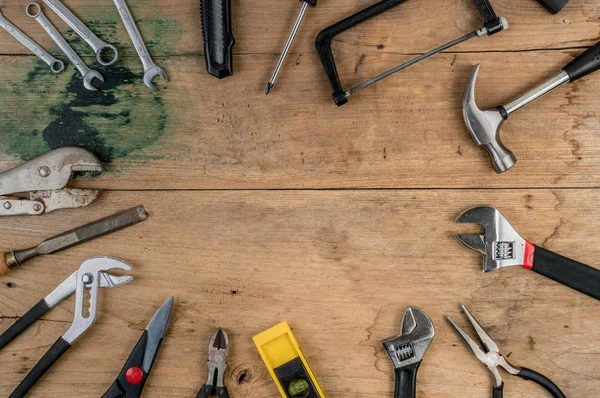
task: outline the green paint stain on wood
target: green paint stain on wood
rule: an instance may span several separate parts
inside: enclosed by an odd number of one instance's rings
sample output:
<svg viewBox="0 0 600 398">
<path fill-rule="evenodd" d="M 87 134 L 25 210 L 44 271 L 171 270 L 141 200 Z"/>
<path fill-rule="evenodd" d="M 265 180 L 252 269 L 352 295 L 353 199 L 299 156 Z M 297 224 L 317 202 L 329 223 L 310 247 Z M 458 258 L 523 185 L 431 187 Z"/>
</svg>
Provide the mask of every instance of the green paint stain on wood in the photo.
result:
<svg viewBox="0 0 600 398">
<path fill-rule="evenodd" d="M 99 70 L 107 79 L 98 92 L 86 91 L 79 73 L 70 64 L 64 73 L 55 76 L 46 65 L 32 59 L 23 62 L 18 70 L 11 70 L 12 78 L 9 83 L 0 88 L 0 96 L 4 105 L 0 110 L 0 149 L 10 155 L 28 160 L 55 148 L 71 145 L 83 147 L 93 152 L 104 162 L 125 158 L 130 158 L 141 161 L 159 158 L 163 143 L 161 139 L 167 123 L 167 111 L 159 92 L 152 92 L 143 83 L 141 74 L 119 64 Z"/>
</svg>

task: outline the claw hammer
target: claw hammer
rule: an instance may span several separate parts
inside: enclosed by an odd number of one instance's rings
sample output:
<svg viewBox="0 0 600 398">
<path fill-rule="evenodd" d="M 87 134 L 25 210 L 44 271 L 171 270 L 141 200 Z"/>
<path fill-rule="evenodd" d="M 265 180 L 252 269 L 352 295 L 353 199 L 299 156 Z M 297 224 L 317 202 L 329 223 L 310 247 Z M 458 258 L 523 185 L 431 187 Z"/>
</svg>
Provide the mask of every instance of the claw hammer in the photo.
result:
<svg viewBox="0 0 600 398">
<path fill-rule="evenodd" d="M 480 65 L 474 67 L 463 98 L 463 118 L 473 140 L 487 151 L 491 157 L 492 165 L 497 173 L 502 173 L 515 166 L 516 160 L 514 155 L 502 142 L 499 135 L 501 126 L 511 114 L 565 83 L 573 82 L 600 69 L 600 41 L 581 54 L 562 69 L 558 74 L 505 105 L 484 111 L 479 109 L 475 100 L 475 84 Z"/>
</svg>

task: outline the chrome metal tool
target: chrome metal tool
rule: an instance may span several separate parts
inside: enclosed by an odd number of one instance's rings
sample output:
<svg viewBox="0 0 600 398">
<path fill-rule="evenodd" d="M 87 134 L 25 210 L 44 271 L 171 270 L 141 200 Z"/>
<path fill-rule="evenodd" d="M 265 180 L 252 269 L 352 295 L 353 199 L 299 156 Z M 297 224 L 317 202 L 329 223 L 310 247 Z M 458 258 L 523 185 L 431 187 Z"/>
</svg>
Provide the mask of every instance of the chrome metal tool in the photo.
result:
<svg viewBox="0 0 600 398">
<path fill-rule="evenodd" d="M 423 357 L 433 339 L 435 334 L 435 330 L 432 322 L 424 312 L 414 307 L 410 307 L 405 310 L 402 322 L 402 331 L 400 335 L 392 337 L 381 342 L 387 351 L 394 365 L 396 377 L 395 386 L 395 398 L 415 398 L 416 394 L 417 372 L 419 368 Z"/>
<path fill-rule="evenodd" d="M 36 43 L 13 24 L 0 12 L 0 27 L 1 27 L 43 61 L 49 66 L 54 73 L 59 73 L 63 71 L 65 67 L 63 62 L 57 59 Z"/>
<path fill-rule="evenodd" d="M 212 335 L 209 346 L 209 354 L 207 364 L 208 373 L 207 377 L 207 381 L 201 388 L 196 398 L 208 398 L 214 395 L 220 398 L 229 398 L 229 394 L 227 388 L 224 384 L 224 374 L 227 368 L 227 358 L 229 354 L 229 340 L 227 334 L 223 329 L 220 328 Z"/>
<path fill-rule="evenodd" d="M 299 13 L 290 33 L 283 50 L 279 58 L 275 68 L 267 85 L 265 89 L 265 94 L 268 95 L 272 90 L 275 84 L 275 82 L 280 72 L 287 55 L 296 36 L 309 5 L 315 7 L 317 4 L 317 0 L 301 0 L 303 3 Z"/>
<path fill-rule="evenodd" d="M 457 223 L 472 223 L 481 225 L 485 231 L 484 235 L 459 234 L 455 237 L 468 248 L 483 255 L 483 268 L 484 272 L 512 266 L 520 266 L 545 276 L 589 296 L 600 300 L 600 270 L 559 255 L 531 243 L 520 236 L 500 211 L 490 206 L 477 206 L 466 211 L 458 217 Z"/>
<path fill-rule="evenodd" d="M 26 249 L 10 251 L 0 255 L 0 276 L 7 274 L 17 267 L 29 260 L 41 255 L 49 255 L 54 254 L 66 249 L 117 231 L 147 219 L 148 215 L 142 205 L 132 208 L 63 233 L 47 239 L 37 246 Z"/>
<path fill-rule="evenodd" d="M 492 398 L 503 398 L 503 393 L 504 383 L 498 368 L 500 367 L 509 373 L 520 377 L 524 379 L 533 381 L 551 393 L 554 398 L 566 398 L 564 394 L 556 384 L 545 376 L 537 372 L 527 368 L 517 368 L 511 365 L 501 354 L 497 345 L 466 307 L 462 304 L 462 308 L 478 336 L 483 345 L 483 350 L 449 315 L 447 318 L 477 358 L 480 361 L 485 365 L 492 374 L 494 379 L 494 386 L 492 392 Z"/>
<path fill-rule="evenodd" d="M 44 3 L 49 7 L 81 37 L 93 50 L 99 63 L 104 66 L 108 66 L 114 64 L 118 59 L 118 51 L 114 46 L 105 42 L 100 39 L 76 16 L 59 0 L 44 0 Z M 103 60 L 107 53 L 112 53 L 112 58 L 107 61 Z"/>
<path fill-rule="evenodd" d="M 87 260 L 80 266 L 78 271 L 73 274 L 48 296 L 41 301 L 20 320 L 21 324 L 12 332 L 9 338 L 17 335 L 24 330 L 59 302 L 74 292 L 76 293 L 74 321 L 64 335 L 58 339 L 50 349 L 30 371 L 9 398 L 23 398 L 37 382 L 65 353 L 80 336 L 91 327 L 96 318 L 98 305 L 99 288 L 120 286 L 130 282 L 133 278 L 129 276 L 113 276 L 107 273 L 112 269 L 131 270 L 131 266 L 122 261 L 108 257 L 95 257 Z M 86 293 L 89 294 L 89 302 L 86 302 Z"/>
<path fill-rule="evenodd" d="M 125 0 L 112 0 L 117 8 L 119 13 L 142 63 L 144 70 L 144 75 L 143 79 L 146 86 L 153 90 L 157 90 L 152 81 L 155 77 L 160 76 L 165 81 L 169 81 L 164 70 L 156 65 L 148 51 L 144 41 Z"/>
<path fill-rule="evenodd" d="M 102 164 L 94 155 L 84 149 L 76 147 L 64 147 L 49 152 L 10 170 L 0 173 L 0 216 L 31 215 L 39 215 L 60 209 L 84 207 L 93 202 L 100 194 L 99 190 L 68 188 L 69 183 L 76 172 L 102 172 Z"/>
<path fill-rule="evenodd" d="M 96 79 L 104 83 L 104 78 L 99 72 L 88 67 L 81 58 L 51 23 L 42 11 L 41 6 L 37 3 L 33 2 L 28 4 L 26 7 L 26 12 L 28 16 L 36 20 L 44 29 L 61 50 L 69 59 L 82 75 L 84 86 L 87 90 L 93 91 L 97 91 L 97 88 L 93 86 L 92 81 Z"/>
<path fill-rule="evenodd" d="M 478 108 L 475 98 L 475 85 L 480 65 L 475 66 L 472 72 L 464 94 L 463 103 L 463 117 L 468 130 L 473 140 L 487 151 L 490 157 L 493 168 L 498 173 L 502 173 L 513 167 L 517 160 L 512 151 L 505 147 L 500 138 L 500 130 L 504 122 L 513 113 L 553 90 L 568 82 L 573 82 L 600 69 L 600 41 L 581 54 L 567 65 L 557 74 L 536 87 L 508 103 L 488 110 L 483 111 Z"/>
</svg>

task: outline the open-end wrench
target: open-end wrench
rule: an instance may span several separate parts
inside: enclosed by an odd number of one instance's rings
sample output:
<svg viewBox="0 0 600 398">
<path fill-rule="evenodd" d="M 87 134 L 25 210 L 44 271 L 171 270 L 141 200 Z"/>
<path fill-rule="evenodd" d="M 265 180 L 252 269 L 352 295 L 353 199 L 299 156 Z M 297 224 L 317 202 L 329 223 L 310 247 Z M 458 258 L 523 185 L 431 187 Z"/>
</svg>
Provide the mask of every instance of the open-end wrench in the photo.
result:
<svg viewBox="0 0 600 398">
<path fill-rule="evenodd" d="M 164 81 L 168 81 L 165 71 L 154 63 L 148 51 L 143 39 L 128 7 L 125 0 L 113 0 L 116 7 L 128 32 L 134 46 L 140 58 L 144 68 L 144 77 L 143 79 L 146 86 L 153 90 L 157 90 L 152 81 L 156 76 L 160 76 Z"/>
<path fill-rule="evenodd" d="M 429 317 L 422 311 L 414 307 L 410 307 L 405 310 L 402 322 L 402 334 L 392 337 L 381 342 L 387 351 L 394 365 L 396 377 L 394 398 L 416 398 L 416 389 L 417 373 L 423 357 L 434 337 L 435 331 L 433 324 Z"/>
<path fill-rule="evenodd" d="M 26 5 L 26 11 L 27 15 L 34 19 L 36 19 L 61 50 L 64 53 L 80 72 L 83 78 L 85 88 L 92 91 L 98 91 L 92 84 L 92 80 L 95 78 L 104 83 L 104 77 L 98 72 L 89 68 L 61 35 L 42 12 L 41 7 L 38 3 L 33 2 Z"/>
<path fill-rule="evenodd" d="M 45 5 L 46 4 L 64 21 L 92 48 L 95 53 L 97 61 L 104 66 L 108 66 L 114 64 L 118 59 L 118 50 L 113 46 L 103 41 L 99 38 L 76 16 L 63 4 L 58 0 L 44 0 Z M 109 50 L 113 52 L 113 57 L 110 61 L 106 62 L 103 60 L 103 56 L 106 50 Z"/>
<path fill-rule="evenodd" d="M 31 39 L 4 17 L 4 16 L 0 11 L 0 26 L 27 48 L 47 64 L 55 74 L 63 71 L 65 67 L 63 62 L 55 58 Z"/>
</svg>

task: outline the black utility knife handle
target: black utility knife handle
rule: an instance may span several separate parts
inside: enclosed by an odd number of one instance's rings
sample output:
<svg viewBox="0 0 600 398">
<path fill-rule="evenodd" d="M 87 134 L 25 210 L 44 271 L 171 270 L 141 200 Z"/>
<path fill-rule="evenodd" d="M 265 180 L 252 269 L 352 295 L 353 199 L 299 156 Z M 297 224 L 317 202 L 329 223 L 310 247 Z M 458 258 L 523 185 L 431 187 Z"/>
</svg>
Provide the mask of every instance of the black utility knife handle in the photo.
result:
<svg viewBox="0 0 600 398">
<path fill-rule="evenodd" d="M 568 2 L 570 0 L 538 0 L 538 2 L 544 6 L 547 10 L 554 14 L 555 14 L 561 11 Z"/>
<path fill-rule="evenodd" d="M 570 82 L 574 82 L 574 81 L 600 69 L 600 41 L 593 46 L 589 48 L 564 67 L 563 69 L 569 76 Z"/>
<path fill-rule="evenodd" d="M 230 76 L 233 72 L 233 56 L 232 52 L 235 41 L 232 31 L 231 14 L 231 0 L 201 0 L 201 14 L 205 56 L 207 69 L 208 73 L 220 79 Z"/>
<path fill-rule="evenodd" d="M 322 30 L 318 35 L 316 39 L 316 49 L 333 91 L 333 96 L 334 100 L 338 106 L 348 103 L 344 92 L 335 63 L 335 61 L 331 47 L 331 43 L 334 37 L 343 32 L 398 5 L 408 0 L 384 0 L 367 8 Z"/>
<path fill-rule="evenodd" d="M 537 372 L 527 368 L 521 368 L 521 371 L 517 375 L 522 378 L 526 380 L 532 381 L 536 383 L 551 393 L 554 398 L 567 398 L 564 394 L 556 384 L 551 380 L 545 376 Z"/>
<path fill-rule="evenodd" d="M 415 398 L 416 396 L 417 372 L 421 363 L 419 362 L 400 368 L 396 368 L 395 371 L 396 377 L 394 398 Z"/>
<path fill-rule="evenodd" d="M 52 367 L 71 346 L 70 344 L 61 337 L 54 344 L 50 349 L 32 369 L 18 386 L 12 393 L 9 398 L 23 398 L 43 375 Z"/>
<path fill-rule="evenodd" d="M 585 294 L 600 300 L 600 270 L 591 267 L 547 250 L 539 246 L 535 246 L 532 267 L 530 269 L 538 273 Z"/>
<path fill-rule="evenodd" d="M 50 308 L 44 299 L 39 302 L 25 314 L 20 318 L 8 329 L 0 336 L 0 350 L 2 349 L 41 317 L 48 312 Z"/>
</svg>

